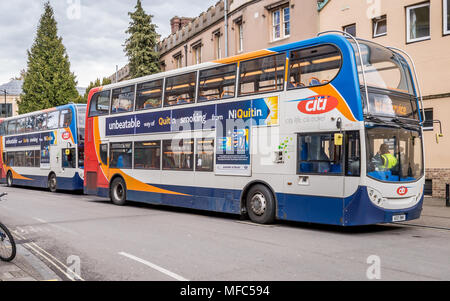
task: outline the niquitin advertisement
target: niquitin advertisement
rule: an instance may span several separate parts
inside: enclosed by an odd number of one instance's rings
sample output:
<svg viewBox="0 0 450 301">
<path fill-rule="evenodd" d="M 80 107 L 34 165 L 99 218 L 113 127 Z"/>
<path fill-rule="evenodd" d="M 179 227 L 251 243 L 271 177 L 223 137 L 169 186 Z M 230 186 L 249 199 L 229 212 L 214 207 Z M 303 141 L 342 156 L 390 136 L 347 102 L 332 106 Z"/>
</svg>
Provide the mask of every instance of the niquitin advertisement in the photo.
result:
<svg viewBox="0 0 450 301">
<path fill-rule="evenodd" d="M 107 117 L 106 122 L 106 136 L 113 136 L 155 133 L 216 129 L 216 173 L 231 175 L 251 175 L 250 148 L 250 139 L 251 127 L 258 126 L 270 126 L 279 124 L 278 111 L 278 96 L 258 99 L 201 106 L 197 107 L 145 113 Z"/>
</svg>

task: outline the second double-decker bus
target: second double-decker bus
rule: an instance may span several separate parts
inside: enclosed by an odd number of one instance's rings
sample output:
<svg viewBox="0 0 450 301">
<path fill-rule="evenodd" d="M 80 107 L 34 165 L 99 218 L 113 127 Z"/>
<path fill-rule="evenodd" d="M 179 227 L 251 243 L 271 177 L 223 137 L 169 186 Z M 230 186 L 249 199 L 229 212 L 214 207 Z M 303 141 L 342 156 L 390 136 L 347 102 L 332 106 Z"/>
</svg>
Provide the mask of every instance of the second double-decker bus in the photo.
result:
<svg viewBox="0 0 450 301">
<path fill-rule="evenodd" d="M 424 178 L 423 144 L 419 96 L 415 73 L 410 64 L 408 55 L 375 43 L 340 34 L 325 34 L 315 38 L 194 66 L 187 67 L 93 89 L 89 95 L 86 129 L 85 193 L 108 197 L 116 204 L 123 205 L 126 200 L 238 214 L 247 214 L 256 223 L 269 223 L 277 219 L 349 226 L 402 221 L 419 218 L 422 209 Z"/>
<path fill-rule="evenodd" d="M 53 192 L 57 190 L 82 190 L 84 173 L 84 132 L 86 109 L 86 104 L 68 104 L 58 107 L 7 118 L 2 123 L 0 128 L 1 134 L 1 148 L 2 154 L 0 162 L 1 174 L 1 183 L 6 183 L 9 187 L 14 185 L 47 188 Z"/>
</svg>

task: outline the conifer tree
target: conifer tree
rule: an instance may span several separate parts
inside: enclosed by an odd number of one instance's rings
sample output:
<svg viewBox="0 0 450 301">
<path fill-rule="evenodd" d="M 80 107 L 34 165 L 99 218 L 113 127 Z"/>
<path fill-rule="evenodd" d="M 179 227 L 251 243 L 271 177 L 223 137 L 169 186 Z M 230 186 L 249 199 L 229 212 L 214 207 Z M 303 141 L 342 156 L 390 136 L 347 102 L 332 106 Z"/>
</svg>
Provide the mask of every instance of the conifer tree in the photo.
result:
<svg viewBox="0 0 450 301">
<path fill-rule="evenodd" d="M 31 48 L 28 52 L 28 63 L 26 72 L 24 77 L 23 90 L 20 101 L 18 101 L 19 113 L 20 114 L 62 105 L 77 100 L 79 96 L 76 87 L 77 82 L 75 76 L 70 70 L 70 62 L 61 38 L 57 33 L 57 23 L 55 19 L 53 10 L 48 1 L 44 5 L 44 12 L 41 17 L 34 42 Z"/>
<path fill-rule="evenodd" d="M 156 25 L 152 23 L 152 16 L 145 13 L 140 0 L 138 0 L 135 8 L 135 12 L 129 13 L 131 19 L 129 28 L 126 32 L 129 36 L 125 43 L 125 52 L 129 60 L 130 74 L 131 78 L 135 78 L 152 74 L 159 72 L 159 55 L 156 49 L 158 35 L 156 32 Z"/>
</svg>

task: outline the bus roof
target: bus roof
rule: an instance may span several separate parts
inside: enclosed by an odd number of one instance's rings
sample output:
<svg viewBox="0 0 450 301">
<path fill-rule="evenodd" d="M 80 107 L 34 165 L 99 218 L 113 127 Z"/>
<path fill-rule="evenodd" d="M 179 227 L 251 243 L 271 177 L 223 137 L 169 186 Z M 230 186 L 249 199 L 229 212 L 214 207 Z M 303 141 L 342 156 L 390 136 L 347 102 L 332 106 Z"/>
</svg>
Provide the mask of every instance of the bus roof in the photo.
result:
<svg viewBox="0 0 450 301">
<path fill-rule="evenodd" d="M 70 103 L 68 104 L 67 104 L 55 107 L 37 111 L 31 112 L 24 114 L 14 116 L 6 118 L 5 118 L 1 121 L 6 121 L 18 119 L 43 113 L 49 112 L 61 109 L 72 107 L 86 107 L 87 105 L 88 104 L 78 103 Z"/>
</svg>

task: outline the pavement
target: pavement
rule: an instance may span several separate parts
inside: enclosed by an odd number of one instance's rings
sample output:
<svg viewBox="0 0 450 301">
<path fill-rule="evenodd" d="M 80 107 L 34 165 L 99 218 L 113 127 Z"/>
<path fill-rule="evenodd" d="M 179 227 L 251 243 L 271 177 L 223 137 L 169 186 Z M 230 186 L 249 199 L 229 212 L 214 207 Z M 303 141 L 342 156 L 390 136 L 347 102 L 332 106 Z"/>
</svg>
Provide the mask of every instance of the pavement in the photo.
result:
<svg viewBox="0 0 450 301">
<path fill-rule="evenodd" d="M 13 233 L 17 241 L 17 256 L 11 263 L 0 262 L 0 281 L 60 281 L 63 279 L 45 264 L 41 257 L 34 252 L 30 252 L 30 249 L 33 249 L 32 242 L 28 241 L 18 233 Z M 424 205 L 421 218 L 417 220 L 401 223 L 417 227 L 443 229 L 450 230 L 450 207 L 445 207 L 445 199 L 441 199 L 426 197 L 424 201 Z M 124 256 L 133 259 L 133 256 L 123 253 Z M 65 228 L 59 227 L 63 230 Z"/>
</svg>

